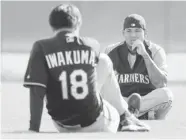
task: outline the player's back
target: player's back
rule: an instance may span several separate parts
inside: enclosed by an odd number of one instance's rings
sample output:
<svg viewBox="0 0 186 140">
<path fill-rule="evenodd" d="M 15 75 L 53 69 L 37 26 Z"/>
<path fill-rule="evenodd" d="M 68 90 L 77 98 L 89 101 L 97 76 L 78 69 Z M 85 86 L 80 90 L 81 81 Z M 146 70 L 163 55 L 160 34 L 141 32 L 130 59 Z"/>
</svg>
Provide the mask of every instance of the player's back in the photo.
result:
<svg viewBox="0 0 186 140">
<path fill-rule="evenodd" d="M 49 113 L 53 119 L 59 120 L 63 120 L 79 116 L 89 116 L 91 117 L 102 110 L 102 105 L 101 100 L 96 87 L 96 73 L 95 69 L 97 57 L 97 52 L 96 54 L 95 48 L 97 44 L 92 40 L 87 38 L 83 38 L 75 36 L 63 32 L 59 32 L 56 36 L 52 38 L 39 41 L 42 47 L 42 50 L 44 54 L 46 62 L 46 66 L 48 69 L 48 75 L 47 91 L 46 95 L 47 99 L 47 106 Z"/>
</svg>

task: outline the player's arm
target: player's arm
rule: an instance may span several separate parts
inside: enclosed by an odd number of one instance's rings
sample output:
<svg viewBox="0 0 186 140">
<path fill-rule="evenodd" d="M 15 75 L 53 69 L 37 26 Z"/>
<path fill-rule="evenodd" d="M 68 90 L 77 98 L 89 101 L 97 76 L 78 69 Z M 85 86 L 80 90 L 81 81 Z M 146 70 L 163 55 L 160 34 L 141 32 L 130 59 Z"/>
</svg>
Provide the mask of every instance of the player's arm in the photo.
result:
<svg viewBox="0 0 186 140">
<path fill-rule="evenodd" d="M 153 59 L 148 55 L 144 56 L 144 60 L 146 65 L 149 76 L 150 79 L 153 85 L 158 88 L 165 87 L 167 84 L 167 71 L 166 56 L 165 52 L 161 47 L 160 49 L 156 51 L 155 56 L 154 54 Z"/>
<path fill-rule="evenodd" d="M 40 125 L 43 108 L 43 99 L 46 92 L 46 88 L 45 90 L 47 84 L 48 76 L 46 65 L 45 58 L 41 50 L 39 42 L 35 42 L 37 43 L 34 43 L 30 56 L 27 68 L 24 79 L 24 86 L 30 89 L 30 123 L 29 130 L 39 132 Z"/>
<path fill-rule="evenodd" d="M 45 95 L 46 89 L 42 87 L 38 86 L 31 86 L 30 89 L 30 123 L 29 130 L 39 132 L 41 121 L 42 114 L 43 110 L 43 103 L 44 105 L 43 100 Z"/>
</svg>

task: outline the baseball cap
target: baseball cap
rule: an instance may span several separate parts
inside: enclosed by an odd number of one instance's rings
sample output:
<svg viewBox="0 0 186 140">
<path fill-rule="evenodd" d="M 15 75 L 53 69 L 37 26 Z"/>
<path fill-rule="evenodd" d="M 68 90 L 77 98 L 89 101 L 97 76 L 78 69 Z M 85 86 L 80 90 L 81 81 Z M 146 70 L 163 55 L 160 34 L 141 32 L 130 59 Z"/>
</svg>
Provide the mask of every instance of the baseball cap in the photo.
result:
<svg viewBox="0 0 186 140">
<path fill-rule="evenodd" d="M 145 19 L 141 16 L 137 14 L 132 14 L 128 16 L 127 16 L 124 21 L 123 29 L 125 30 L 127 28 L 143 28 L 141 29 L 146 30 L 146 24 Z"/>
</svg>

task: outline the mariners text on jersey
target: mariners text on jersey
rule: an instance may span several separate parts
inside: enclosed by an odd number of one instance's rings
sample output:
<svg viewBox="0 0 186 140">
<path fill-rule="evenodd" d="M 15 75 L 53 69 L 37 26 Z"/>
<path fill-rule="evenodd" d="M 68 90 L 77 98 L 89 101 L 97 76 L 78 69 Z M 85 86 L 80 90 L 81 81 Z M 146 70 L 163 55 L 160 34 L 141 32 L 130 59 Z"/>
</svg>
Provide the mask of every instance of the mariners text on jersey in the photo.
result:
<svg viewBox="0 0 186 140">
<path fill-rule="evenodd" d="M 120 83 L 140 83 L 149 84 L 150 80 L 149 82 L 149 76 L 147 75 L 145 75 L 137 73 L 123 74 L 121 74 L 115 73 L 118 81 Z"/>
<path fill-rule="evenodd" d="M 74 50 L 72 51 L 62 51 L 58 52 L 45 55 L 46 60 L 49 68 L 53 68 L 66 65 L 83 64 L 88 64 L 94 66 L 95 66 L 95 53 L 94 51 L 86 50 Z"/>
</svg>

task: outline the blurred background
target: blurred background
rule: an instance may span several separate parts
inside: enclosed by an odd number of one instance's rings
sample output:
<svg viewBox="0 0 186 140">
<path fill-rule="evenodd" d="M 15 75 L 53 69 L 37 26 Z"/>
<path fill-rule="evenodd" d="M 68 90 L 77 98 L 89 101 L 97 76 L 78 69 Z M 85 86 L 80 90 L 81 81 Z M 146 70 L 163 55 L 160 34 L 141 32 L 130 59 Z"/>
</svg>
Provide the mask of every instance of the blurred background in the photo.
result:
<svg viewBox="0 0 186 140">
<path fill-rule="evenodd" d="M 123 37 L 121 32 L 124 19 L 127 15 L 134 13 L 140 14 L 146 19 L 148 31 L 148 39 L 162 46 L 165 50 L 167 54 L 167 59 L 169 66 L 169 79 L 173 81 L 175 80 L 180 81 L 186 80 L 186 75 L 185 73 L 186 69 L 183 63 L 186 58 L 185 53 L 186 55 L 186 33 L 185 29 L 186 21 L 185 14 L 186 2 L 182 1 L 179 2 L 175 1 L 135 1 L 66 1 L 66 3 L 73 3 L 80 9 L 83 19 L 82 31 L 79 33 L 83 36 L 88 36 L 93 37 L 99 41 L 101 45 L 101 52 L 109 45 L 123 40 Z M 48 17 L 52 8 L 61 3 L 60 1 L 4 1 L 0 3 L 2 7 L 1 14 L 1 26 L 2 44 L 1 46 L 2 54 L 1 58 L 2 62 L 2 81 L 21 80 L 26 67 L 28 58 L 33 42 L 44 37 L 52 36 L 52 31 L 49 26 L 48 21 Z M 176 72 L 175 71 L 176 66 L 180 71 Z"/>
<path fill-rule="evenodd" d="M 185 92 L 186 90 L 186 41 L 186 20 L 185 16 L 186 2 L 182 1 L 179 2 L 175 1 L 166 2 L 160 1 L 136 1 L 89 1 L 69 1 L 66 3 L 74 3 L 80 10 L 83 17 L 83 22 L 82 29 L 80 33 L 83 36 L 87 36 L 95 38 L 100 42 L 102 52 L 108 45 L 124 40 L 121 32 L 124 19 L 127 15 L 134 13 L 142 15 L 145 19 L 147 23 L 148 33 L 148 39 L 162 46 L 167 54 L 168 72 L 169 72 L 168 77 L 169 81 L 168 85 L 173 93 L 175 98 L 172 109 L 167 119 L 172 121 L 167 123 L 171 125 L 171 128 L 178 128 L 173 124 L 186 124 L 186 110 L 182 109 L 186 104 L 185 100 L 186 96 Z M 28 89 L 22 87 L 23 77 L 26 69 L 30 51 L 34 42 L 39 39 L 51 36 L 53 35 L 48 23 L 48 17 L 52 8 L 61 3 L 60 1 L 2 1 L 1 4 L 1 72 L 2 90 L 0 87 L 0 92 L 2 92 L 1 109 L 1 131 L 27 130 L 29 121 L 29 98 Z M 49 129 L 53 131 L 55 130 L 45 108 L 41 129 L 44 130 Z M 164 129 L 169 133 L 169 127 Z"/>
</svg>

